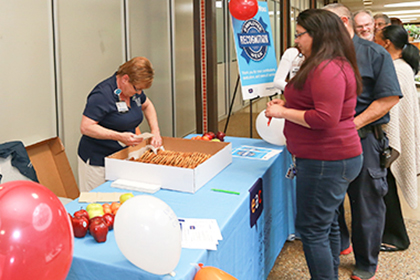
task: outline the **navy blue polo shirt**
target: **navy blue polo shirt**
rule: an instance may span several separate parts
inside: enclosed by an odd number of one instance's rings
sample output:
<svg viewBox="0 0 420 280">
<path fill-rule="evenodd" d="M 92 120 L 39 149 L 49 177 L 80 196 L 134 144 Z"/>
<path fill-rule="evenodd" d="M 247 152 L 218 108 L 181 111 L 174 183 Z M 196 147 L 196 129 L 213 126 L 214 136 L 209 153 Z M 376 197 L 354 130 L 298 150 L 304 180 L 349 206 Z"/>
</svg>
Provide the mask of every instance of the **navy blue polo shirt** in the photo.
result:
<svg viewBox="0 0 420 280">
<path fill-rule="evenodd" d="M 363 82 L 363 90 L 360 96 L 358 96 L 356 108 L 356 116 L 363 112 L 372 102 L 383 97 L 396 96 L 402 97 L 402 95 L 392 59 L 389 53 L 381 46 L 373 42 L 362 39 L 355 35 L 354 34 L 353 41 L 355 48 L 358 66 Z M 389 112 L 381 118 L 368 125 L 384 124 L 389 122 L 390 119 Z"/>
<path fill-rule="evenodd" d="M 83 115 L 95 121 L 100 125 L 106 128 L 120 132 L 130 132 L 134 133 L 137 126 L 142 122 L 143 118 L 142 104 L 146 101 L 146 96 L 142 90 L 142 94 L 135 94 L 130 100 L 130 108 L 128 112 L 123 113 L 119 112 L 116 104 L 119 100 L 119 96 L 114 92 L 117 88 L 116 77 L 116 73 L 114 75 L 98 84 L 91 92 L 88 96 L 86 106 L 84 110 Z M 78 154 L 85 163 L 90 158 L 90 164 L 97 166 L 104 166 L 104 158 L 124 148 L 117 141 L 96 139 L 83 135 L 79 143 Z"/>
</svg>

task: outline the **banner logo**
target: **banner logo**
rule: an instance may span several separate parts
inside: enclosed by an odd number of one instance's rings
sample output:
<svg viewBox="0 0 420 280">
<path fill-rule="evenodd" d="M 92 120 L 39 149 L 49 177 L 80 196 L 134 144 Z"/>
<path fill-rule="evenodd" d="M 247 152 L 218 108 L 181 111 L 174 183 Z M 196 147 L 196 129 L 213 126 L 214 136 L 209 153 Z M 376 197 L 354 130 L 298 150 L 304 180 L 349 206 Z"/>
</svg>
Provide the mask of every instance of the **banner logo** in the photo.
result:
<svg viewBox="0 0 420 280">
<path fill-rule="evenodd" d="M 243 56 L 249 65 L 250 60 L 257 61 L 261 61 L 266 55 L 268 46 L 270 46 L 270 39 L 269 34 L 266 30 L 267 26 L 264 22 L 262 18 L 260 18 L 259 21 L 252 19 L 245 21 L 241 29 L 241 33 L 237 34 L 238 38 L 238 43 L 239 47 L 243 49 L 241 56 Z"/>
</svg>

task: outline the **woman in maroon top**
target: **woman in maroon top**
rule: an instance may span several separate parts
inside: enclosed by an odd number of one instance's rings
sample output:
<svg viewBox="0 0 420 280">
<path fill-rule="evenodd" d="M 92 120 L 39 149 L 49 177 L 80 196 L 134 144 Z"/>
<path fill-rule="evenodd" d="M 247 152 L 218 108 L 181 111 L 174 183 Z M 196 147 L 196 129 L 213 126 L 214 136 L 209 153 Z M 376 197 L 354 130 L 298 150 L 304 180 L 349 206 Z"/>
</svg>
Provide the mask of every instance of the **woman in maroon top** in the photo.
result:
<svg viewBox="0 0 420 280">
<path fill-rule="evenodd" d="M 361 77 L 357 66 L 355 50 L 351 39 L 339 17 L 331 12 L 325 10 L 311 9 L 299 14 L 296 27 L 295 44 L 306 59 L 297 74 L 287 85 L 284 94 L 286 101 L 276 99 L 267 103 L 266 116 L 286 119 L 284 131 L 287 142 L 287 148 L 295 158 L 297 193 L 297 205 L 296 228 L 301 237 L 306 259 L 312 279 L 338 279 L 338 271 L 340 247 L 340 238 L 338 222 L 338 207 L 343 202 L 348 185 L 358 174 L 362 166 L 362 150 L 359 137 L 353 121 L 357 99 L 362 89 Z"/>
</svg>

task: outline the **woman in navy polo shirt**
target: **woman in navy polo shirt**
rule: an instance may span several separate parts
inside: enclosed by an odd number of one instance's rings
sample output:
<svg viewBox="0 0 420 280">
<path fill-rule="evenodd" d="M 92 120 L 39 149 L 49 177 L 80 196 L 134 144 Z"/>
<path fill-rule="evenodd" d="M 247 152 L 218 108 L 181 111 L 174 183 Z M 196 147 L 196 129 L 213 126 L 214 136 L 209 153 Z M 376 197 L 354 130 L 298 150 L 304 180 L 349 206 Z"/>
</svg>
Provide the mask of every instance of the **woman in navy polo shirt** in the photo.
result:
<svg viewBox="0 0 420 280">
<path fill-rule="evenodd" d="M 157 147 L 162 144 L 156 111 L 152 103 L 142 91 L 151 87 L 154 75 L 154 71 L 149 60 L 143 57 L 136 57 L 121 65 L 114 75 L 96 85 L 88 96 L 86 106 L 83 114 L 80 128 L 83 135 L 79 143 L 78 151 L 79 159 L 79 181 L 80 191 L 89 191 L 105 182 L 104 158 L 126 147 L 140 144 L 144 139 L 134 137 L 141 132 L 138 127 L 142 121 L 144 115 L 154 136 L 151 140 L 151 144 Z"/>
</svg>

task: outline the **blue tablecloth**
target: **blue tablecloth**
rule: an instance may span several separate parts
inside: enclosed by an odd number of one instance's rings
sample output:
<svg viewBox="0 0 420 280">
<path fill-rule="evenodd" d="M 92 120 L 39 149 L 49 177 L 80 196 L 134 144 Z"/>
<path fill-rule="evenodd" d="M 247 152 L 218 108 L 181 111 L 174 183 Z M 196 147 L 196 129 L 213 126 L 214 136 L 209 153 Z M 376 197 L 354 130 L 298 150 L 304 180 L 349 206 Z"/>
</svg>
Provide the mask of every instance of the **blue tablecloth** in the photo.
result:
<svg viewBox="0 0 420 280">
<path fill-rule="evenodd" d="M 114 231 L 109 231 L 106 243 L 96 243 L 92 236 L 88 235 L 84 238 L 75 238 L 73 262 L 67 279 L 166 279 L 193 279 L 197 270 L 195 264 L 202 263 L 206 266 L 215 266 L 241 280 L 248 280 L 266 279 L 288 236 L 294 232 L 294 196 L 295 186 L 294 181 L 285 178 L 285 173 L 291 162 L 291 156 L 284 147 L 274 146 L 262 140 L 244 138 L 226 137 L 226 141 L 231 142 L 233 150 L 243 145 L 276 149 L 283 149 L 282 153 L 268 160 L 261 160 L 233 157 L 232 163 L 194 194 L 167 190 L 161 190 L 153 194 L 168 204 L 179 218 L 207 218 L 216 219 L 222 232 L 223 240 L 219 242 L 217 251 L 213 251 L 201 249 L 182 249 L 180 260 L 174 271 L 177 275 L 155 275 L 147 272 L 130 263 L 119 250 L 114 237 Z M 256 225 L 251 228 L 250 223 L 249 190 L 260 177 L 263 181 L 263 193 L 264 209 Z M 87 204 L 76 200 L 66 205 L 67 211 L 72 214 L 81 208 L 85 208 Z M 93 192 L 128 192 L 123 190 L 110 187 L 110 181 L 93 190 Z M 212 188 L 231 190 L 241 194 L 237 195 L 211 191 Z M 134 196 L 145 193 L 133 192 Z"/>
</svg>

